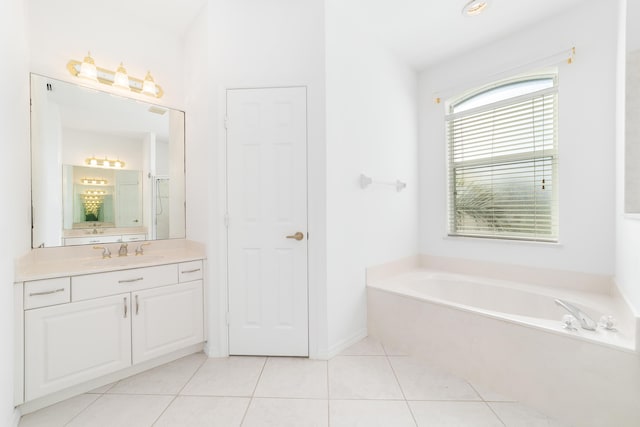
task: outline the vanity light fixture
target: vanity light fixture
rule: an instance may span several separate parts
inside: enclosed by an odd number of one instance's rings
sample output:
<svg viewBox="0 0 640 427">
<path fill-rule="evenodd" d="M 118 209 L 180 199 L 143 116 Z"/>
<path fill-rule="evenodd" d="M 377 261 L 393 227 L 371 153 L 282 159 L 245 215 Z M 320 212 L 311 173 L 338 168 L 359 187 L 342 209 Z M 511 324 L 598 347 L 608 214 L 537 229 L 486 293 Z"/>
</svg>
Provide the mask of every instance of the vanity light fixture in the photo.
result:
<svg viewBox="0 0 640 427">
<path fill-rule="evenodd" d="M 463 15 L 472 16 L 476 16 L 482 13 L 487 8 L 489 4 L 489 0 L 472 0 L 467 2 L 463 8 L 462 13 Z"/>
<path fill-rule="evenodd" d="M 135 78 L 127 74 L 122 62 L 115 72 L 107 69 L 96 66 L 94 61 L 89 52 L 82 62 L 72 59 L 67 64 L 68 71 L 74 76 L 112 86 L 119 89 L 140 93 L 156 98 L 161 98 L 164 93 L 163 89 L 157 85 L 149 71 L 144 79 Z"/>
<path fill-rule="evenodd" d="M 94 155 L 93 157 L 87 158 L 85 162 L 87 166 L 96 167 L 111 168 L 119 168 L 117 169 L 124 168 L 125 162 L 118 159 L 114 160 L 107 159 L 106 157 L 103 159 L 97 159 Z"/>
</svg>

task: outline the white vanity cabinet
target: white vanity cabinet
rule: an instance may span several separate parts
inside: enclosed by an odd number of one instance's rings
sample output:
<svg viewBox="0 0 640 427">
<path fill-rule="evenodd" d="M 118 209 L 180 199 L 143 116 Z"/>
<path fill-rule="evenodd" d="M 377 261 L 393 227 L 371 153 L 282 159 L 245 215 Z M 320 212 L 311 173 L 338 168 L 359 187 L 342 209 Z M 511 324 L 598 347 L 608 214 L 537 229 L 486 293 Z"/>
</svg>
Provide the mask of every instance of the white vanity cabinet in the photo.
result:
<svg viewBox="0 0 640 427">
<path fill-rule="evenodd" d="M 28 282 L 24 282 L 24 401 L 29 401 L 188 347 L 204 342 L 202 260 L 185 262 Z M 30 302 L 29 298 L 42 298 L 39 303 Z"/>
<path fill-rule="evenodd" d="M 203 314 L 202 281 L 191 282 L 141 291 L 132 293 L 132 355 L 133 363 L 139 363 L 187 346 L 201 342 L 203 338 Z"/>
<path fill-rule="evenodd" d="M 52 306 L 25 311 L 25 397 L 27 401 L 127 367 L 131 365 L 131 347 L 130 294 L 126 293 L 87 301 Z"/>
</svg>

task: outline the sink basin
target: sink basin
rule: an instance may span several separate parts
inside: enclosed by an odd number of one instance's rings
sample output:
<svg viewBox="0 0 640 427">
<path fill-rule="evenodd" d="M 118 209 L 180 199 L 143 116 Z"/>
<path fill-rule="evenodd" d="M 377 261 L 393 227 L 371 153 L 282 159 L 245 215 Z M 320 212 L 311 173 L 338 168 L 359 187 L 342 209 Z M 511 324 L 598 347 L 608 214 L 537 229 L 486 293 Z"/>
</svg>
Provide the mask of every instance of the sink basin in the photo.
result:
<svg viewBox="0 0 640 427">
<path fill-rule="evenodd" d="M 145 264 L 158 261 L 165 257 L 162 255 L 149 255 L 133 256 L 132 255 L 125 257 L 117 257 L 102 259 L 95 259 L 84 263 L 83 265 L 89 267 L 106 267 L 104 268 L 113 267 L 128 266 L 138 264 Z"/>
</svg>

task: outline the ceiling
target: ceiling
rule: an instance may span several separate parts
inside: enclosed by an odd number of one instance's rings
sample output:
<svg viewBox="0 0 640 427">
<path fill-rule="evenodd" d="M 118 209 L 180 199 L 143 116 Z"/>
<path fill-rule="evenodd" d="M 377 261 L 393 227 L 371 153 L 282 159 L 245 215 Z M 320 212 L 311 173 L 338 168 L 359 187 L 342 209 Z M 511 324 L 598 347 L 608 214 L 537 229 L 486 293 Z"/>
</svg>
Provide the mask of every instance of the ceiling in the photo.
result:
<svg viewBox="0 0 640 427">
<path fill-rule="evenodd" d="M 99 15 L 101 22 L 114 22 L 114 32 L 118 27 L 145 28 L 170 34 L 178 38 L 183 38 L 197 14 L 201 11 L 207 0 L 111 0 L 107 2 L 98 2 L 94 0 L 29 0 L 29 8 L 35 8 L 40 13 L 44 13 L 54 19 L 61 14 L 69 15 L 84 21 L 89 20 Z"/>
<path fill-rule="evenodd" d="M 474 17 L 464 16 L 461 12 L 467 0 L 338 0 L 332 8 L 346 14 L 357 30 L 366 32 L 394 51 L 405 61 L 416 69 L 423 69 L 458 54 L 507 36 L 524 27 L 531 26 L 548 18 L 576 7 L 584 7 L 588 3 L 602 0 L 492 0 L 488 8 L 482 15 Z M 95 2 L 88 0 L 29 0 L 32 7 L 71 11 L 79 20 L 96 14 L 121 26 L 143 26 L 174 35 L 179 38 L 183 38 L 196 16 L 203 8 L 208 0 L 113 0 L 105 7 L 97 6 Z"/>
<path fill-rule="evenodd" d="M 348 0 L 349 6 L 344 3 L 340 6 L 362 30 L 366 31 L 393 50 L 408 63 L 417 69 L 423 69 L 457 54 L 496 40 L 528 26 L 533 25 L 555 15 L 596 0 L 493 0 L 483 14 L 472 18 L 461 14 L 461 10 L 468 0 Z"/>
</svg>

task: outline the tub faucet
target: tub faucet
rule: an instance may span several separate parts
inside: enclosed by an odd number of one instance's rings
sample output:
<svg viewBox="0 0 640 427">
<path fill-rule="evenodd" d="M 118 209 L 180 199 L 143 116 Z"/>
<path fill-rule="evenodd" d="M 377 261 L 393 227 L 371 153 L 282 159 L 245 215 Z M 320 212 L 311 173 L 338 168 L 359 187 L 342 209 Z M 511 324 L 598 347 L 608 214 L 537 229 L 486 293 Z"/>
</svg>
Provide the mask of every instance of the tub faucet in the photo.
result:
<svg viewBox="0 0 640 427">
<path fill-rule="evenodd" d="M 123 257 L 128 256 L 128 244 L 126 243 L 122 243 L 119 249 L 118 254 L 119 257 Z"/>
<path fill-rule="evenodd" d="M 579 321 L 582 328 L 588 330 L 595 331 L 598 324 L 585 313 L 578 308 L 572 304 L 566 301 L 559 299 L 555 299 L 555 303 L 565 309 L 571 314 Z"/>
</svg>

